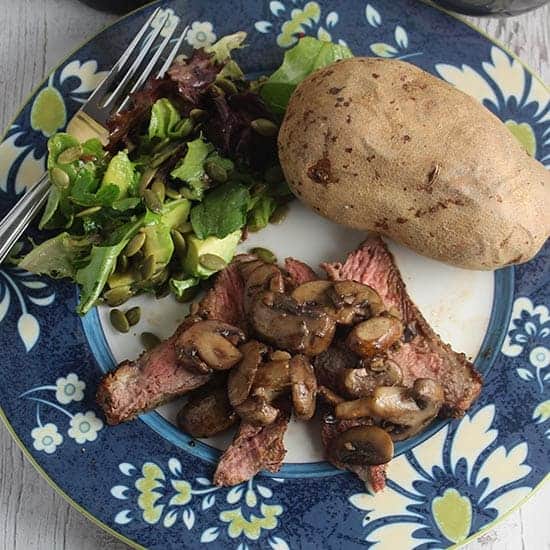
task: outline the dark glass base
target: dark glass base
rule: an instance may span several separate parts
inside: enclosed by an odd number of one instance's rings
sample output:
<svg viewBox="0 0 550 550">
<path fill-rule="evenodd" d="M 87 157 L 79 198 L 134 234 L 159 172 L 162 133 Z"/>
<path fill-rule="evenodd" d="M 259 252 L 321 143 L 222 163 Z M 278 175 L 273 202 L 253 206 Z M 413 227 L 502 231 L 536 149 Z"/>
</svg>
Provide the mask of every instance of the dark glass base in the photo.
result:
<svg viewBox="0 0 550 550">
<path fill-rule="evenodd" d="M 449 0 L 434 0 L 434 2 L 447 9 L 469 15 L 478 16 L 490 15 L 503 16 L 511 16 L 518 15 L 546 4 L 549 0 Z"/>
<path fill-rule="evenodd" d="M 152 1 L 153 0 L 80 0 L 84 3 L 98 10 L 119 14 L 123 14 L 138 8 Z"/>
</svg>

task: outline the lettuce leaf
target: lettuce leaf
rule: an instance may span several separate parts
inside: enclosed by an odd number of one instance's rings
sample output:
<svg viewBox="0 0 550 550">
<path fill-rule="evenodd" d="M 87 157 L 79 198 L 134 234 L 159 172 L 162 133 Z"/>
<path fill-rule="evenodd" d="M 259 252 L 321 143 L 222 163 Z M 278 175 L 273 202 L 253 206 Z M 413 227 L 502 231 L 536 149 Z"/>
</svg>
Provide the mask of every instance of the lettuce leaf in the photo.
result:
<svg viewBox="0 0 550 550">
<path fill-rule="evenodd" d="M 202 240 L 210 236 L 214 236 L 221 239 L 245 225 L 250 198 L 248 188 L 236 181 L 219 186 L 207 194 L 202 203 L 192 208 L 190 217 L 193 229 L 197 237 Z"/>
<path fill-rule="evenodd" d="M 143 219 L 141 218 L 123 226 L 114 232 L 106 246 L 93 246 L 90 254 L 89 261 L 86 266 L 77 270 L 74 277 L 75 281 L 81 286 L 80 301 L 77 307 L 77 313 L 83 315 L 89 311 L 95 304 L 99 297 L 109 277 L 115 268 L 117 258 L 129 241 L 135 234 L 143 224 Z"/>
<path fill-rule="evenodd" d="M 214 62 L 221 63 L 231 58 L 231 54 L 232 50 L 242 48 L 247 36 L 247 32 L 242 31 L 221 37 L 217 42 L 205 48 L 206 53 L 214 54 L 213 55 Z"/>
<path fill-rule="evenodd" d="M 170 174 L 173 178 L 181 180 L 185 182 L 191 191 L 189 198 L 196 200 L 201 200 L 206 186 L 204 163 L 208 156 L 215 148 L 209 143 L 205 142 L 201 137 L 187 143 L 188 149 L 185 155 L 171 172 Z"/>
<path fill-rule="evenodd" d="M 184 123 L 186 119 L 182 119 L 180 114 L 169 99 L 162 98 L 153 103 L 148 131 L 148 135 L 149 139 L 157 138 L 162 139 L 178 139 L 184 137 L 188 134 L 188 129 Z"/>
<path fill-rule="evenodd" d="M 249 212 L 248 215 L 247 225 L 251 231 L 258 231 L 266 226 L 269 222 L 271 216 L 278 205 L 277 201 L 271 197 L 266 195 L 262 195 L 256 198 L 255 203 Z"/>
<path fill-rule="evenodd" d="M 352 53 L 347 46 L 319 40 L 313 37 L 305 36 L 299 40 L 298 44 L 285 53 L 282 65 L 271 75 L 263 85 L 260 94 L 270 109 L 276 113 L 283 114 L 286 109 L 289 100 L 296 86 L 310 74 L 316 70 L 326 66 L 338 60 L 353 57 Z"/>
<path fill-rule="evenodd" d="M 47 275 L 53 278 L 74 278 L 76 274 L 76 265 L 81 258 L 89 253 L 92 243 L 90 237 L 75 237 L 66 232 L 63 232 L 58 235 L 45 241 L 39 245 L 35 247 L 18 262 L 19 267 L 33 273 Z"/>
</svg>

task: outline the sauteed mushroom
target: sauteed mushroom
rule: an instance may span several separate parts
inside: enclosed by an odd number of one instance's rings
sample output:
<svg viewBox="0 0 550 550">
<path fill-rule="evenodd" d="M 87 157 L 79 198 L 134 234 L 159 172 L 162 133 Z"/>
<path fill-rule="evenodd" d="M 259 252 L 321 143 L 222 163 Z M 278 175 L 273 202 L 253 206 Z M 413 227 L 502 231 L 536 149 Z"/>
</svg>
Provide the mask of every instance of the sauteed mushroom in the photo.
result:
<svg viewBox="0 0 550 550">
<path fill-rule="evenodd" d="M 322 385 L 318 387 L 318 394 L 330 405 L 335 406 L 341 403 L 346 401 L 345 399 L 329 388 Z"/>
<path fill-rule="evenodd" d="M 376 426 L 359 426 L 348 429 L 337 436 L 331 446 L 331 453 L 334 460 L 344 465 L 375 465 L 384 464 L 390 461 L 393 456 L 394 448 L 392 440 L 386 431 Z"/>
<path fill-rule="evenodd" d="M 295 413 L 297 418 L 301 420 L 308 420 L 312 418 L 315 412 L 317 385 L 315 374 L 312 366 L 308 359 L 302 355 L 296 355 L 290 361 L 290 375 L 292 390 L 292 399 Z"/>
<path fill-rule="evenodd" d="M 251 395 L 242 403 L 237 406 L 235 410 L 241 418 L 242 420 L 255 425 L 268 425 L 275 421 L 279 413 L 278 409 L 269 403 L 264 396 L 258 395 Z"/>
<path fill-rule="evenodd" d="M 245 340 L 245 334 L 239 329 L 226 323 L 208 320 L 196 322 L 179 335 L 175 343 L 175 348 L 178 359 L 182 366 L 194 368 L 203 373 L 208 373 L 212 370 L 225 370 L 230 368 L 241 360 L 243 354 L 235 347 Z"/>
<path fill-rule="evenodd" d="M 264 355 L 267 351 L 267 346 L 264 344 L 255 340 L 251 340 L 240 347 L 239 350 L 243 356 L 241 361 L 235 368 L 230 371 L 227 384 L 227 391 L 230 403 L 234 407 L 244 402 L 248 396 L 253 385 L 257 370 L 262 361 Z"/>
<path fill-rule="evenodd" d="M 199 438 L 210 437 L 227 429 L 233 425 L 237 420 L 237 416 L 231 407 L 224 386 L 218 386 L 213 388 L 211 384 L 193 393 L 177 415 L 177 423 L 178 427 L 193 437 Z"/>
<path fill-rule="evenodd" d="M 353 281 L 338 281 L 327 291 L 332 302 L 338 311 L 339 322 L 345 324 L 353 324 L 363 319 L 379 315 L 385 310 L 384 305 L 380 296 L 374 289 L 367 285 Z"/>
<path fill-rule="evenodd" d="M 392 360 L 385 358 L 375 358 L 366 367 L 351 369 L 349 368 L 343 369 L 340 375 L 341 385 L 348 396 L 356 398 L 365 397 L 371 395 L 377 386 L 393 386 L 401 383 L 402 379 L 402 373 L 400 367 Z"/>
<path fill-rule="evenodd" d="M 327 349 L 331 342 L 335 331 L 335 323 L 326 313 L 318 309 L 298 304 L 292 297 L 282 294 L 265 291 L 254 300 L 251 311 L 251 324 L 258 336 L 282 349 L 296 353 L 302 353 L 309 356 L 316 355 Z"/>
<path fill-rule="evenodd" d="M 434 380 L 425 378 L 415 380 L 412 388 L 397 387 L 380 387 L 375 390 L 370 402 L 371 415 L 396 426 L 392 430 L 392 438 L 397 441 L 409 438 L 420 431 L 437 416 L 444 400 L 444 392 L 442 386 Z"/>
<path fill-rule="evenodd" d="M 385 351 L 400 339 L 403 333 L 403 326 L 401 322 L 398 318 L 388 314 L 371 318 L 356 325 L 347 337 L 346 342 L 351 350 L 363 357 L 369 358 L 380 354 Z"/>
<path fill-rule="evenodd" d="M 353 281 L 334 282 L 325 280 L 316 280 L 299 285 L 292 293 L 292 297 L 299 303 L 320 306 L 339 324 L 352 325 L 371 316 L 380 314 L 384 309 L 383 303 L 377 292 L 369 286 Z"/>
<path fill-rule="evenodd" d="M 245 262 L 239 265 L 240 271 L 245 281 L 244 304 L 245 311 L 249 312 L 252 306 L 254 300 L 258 294 L 266 290 L 279 293 L 284 292 L 284 279 L 281 271 L 277 266 L 258 260 L 254 260 L 250 262 Z"/>
</svg>

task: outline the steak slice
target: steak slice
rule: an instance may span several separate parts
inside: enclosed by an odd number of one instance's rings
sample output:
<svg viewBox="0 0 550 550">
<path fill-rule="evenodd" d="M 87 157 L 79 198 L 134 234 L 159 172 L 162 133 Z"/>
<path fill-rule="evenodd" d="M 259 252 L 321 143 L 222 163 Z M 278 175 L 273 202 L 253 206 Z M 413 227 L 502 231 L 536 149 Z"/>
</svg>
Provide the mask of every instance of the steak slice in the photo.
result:
<svg viewBox="0 0 550 550">
<path fill-rule="evenodd" d="M 124 361 L 104 377 L 97 390 L 96 399 L 102 409 L 109 424 L 114 425 L 133 419 L 140 413 L 151 410 L 204 384 L 210 379 L 211 374 L 203 374 L 181 366 L 177 360 L 175 344 L 180 334 L 186 330 L 199 316 L 187 318 L 176 330 L 174 335 L 160 343 L 153 349 L 144 353 L 134 361 Z M 232 264 L 219 273 L 213 286 L 199 304 L 198 313 L 202 318 L 221 321 L 241 327 L 244 321 L 243 300 L 243 283 L 236 266 Z"/>
<path fill-rule="evenodd" d="M 454 352 L 449 345 L 444 343 L 428 324 L 409 296 L 393 257 L 382 240 L 374 236 L 366 239 L 357 250 L 349 254 L 344 263 L 324 264 L 322 265 L 331 280 L 354 280 L 373 287 L 380 295 L 388 309 L 395 308 L 401 316 L 406 326 L 405 340 L 398 349 L 389 351 L 388 356 L 402 368 L 404 386 L 411 386 L 417 378 L 432 378 L 441 384 L 444 389 L 445 401 L 441 414 L 458 417 L 463 415 L 480 393 L 482 382 L 481 377 L 464 355 Z"/>
<path fill-rule="evenodd" d="M 312 268 L 303 262 L 290 257 L 285 259 L 285 269 L 289 276 L 291 283 L 296 286 L 318 279 L 318 277 Z"/>
<path fill-rule="evenodd" d="M 240 328 L 246 330 L 247 324 L 244 309 L 243 292 L 244 294 L 244 283 L 236 263 L 232 263 L 218 274 L 214 285 L 206 294 L 199 304 L 199 308 L 197 314 L 205 319 L 212 319 L 219 320 Z"/>
<path fill-rule="evenodd" d="M 267 470 L 274 473 L 280 470 L 286 451 L 283 440 L 291 414 L 285 409 L 280 411 L 278 418 L 271 424 L 264 426 L 256 426 L 246 423 L 241 423 L 240 427 L 231 444 L 222 455 L 216 469 L 214 476 L 214 484 L 220 486 L 233 486 L 250 479 L 261 470 Z"/>
</svg>

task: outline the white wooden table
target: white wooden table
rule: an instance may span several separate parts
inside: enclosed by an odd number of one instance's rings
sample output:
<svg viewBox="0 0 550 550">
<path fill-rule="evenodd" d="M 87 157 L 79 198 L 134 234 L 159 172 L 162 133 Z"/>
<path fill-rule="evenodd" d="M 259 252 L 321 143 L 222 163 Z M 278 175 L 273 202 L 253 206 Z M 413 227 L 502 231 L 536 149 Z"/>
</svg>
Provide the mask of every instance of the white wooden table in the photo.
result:
<svg viewBox="0 0 550 550">
<path fill-rule="evenodd" d="M 85 39 L 92 36 L 116 18 L 85 7 L 76 0 L 0 0 L 0 130 L 5 128 L 29 93 L 42 79 L 46 73 Z M 83 518 L 55 493 L 26 460 L 2 425 L 0 431 L 0 550 L 90 550 L 95 549 L 122 550 L 128 547 Z M 550 482 L 532 499 L 493 529 L 466 546 L 466 550 L 550 550 Z M 550 83 L 550 5 L 537 11 L 511 19 L 470 19 L 477 25 L 509 47 L 533 68 L 546 83 Z"/>
</svg>

